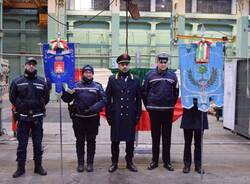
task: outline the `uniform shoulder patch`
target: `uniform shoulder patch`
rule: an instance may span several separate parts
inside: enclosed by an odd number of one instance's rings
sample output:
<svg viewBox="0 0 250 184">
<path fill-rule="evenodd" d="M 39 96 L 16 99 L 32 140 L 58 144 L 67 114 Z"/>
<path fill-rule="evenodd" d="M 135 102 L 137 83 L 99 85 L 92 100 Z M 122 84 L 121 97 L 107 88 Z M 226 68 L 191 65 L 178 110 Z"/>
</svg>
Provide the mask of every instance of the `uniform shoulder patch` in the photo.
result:
<svg viewBox="0 0 250 184">
<path fill-rule="evenodd" d="M 102 87 L 102 84 L 98 82 L 94 81 L 97 86 Z"/>
</svg>

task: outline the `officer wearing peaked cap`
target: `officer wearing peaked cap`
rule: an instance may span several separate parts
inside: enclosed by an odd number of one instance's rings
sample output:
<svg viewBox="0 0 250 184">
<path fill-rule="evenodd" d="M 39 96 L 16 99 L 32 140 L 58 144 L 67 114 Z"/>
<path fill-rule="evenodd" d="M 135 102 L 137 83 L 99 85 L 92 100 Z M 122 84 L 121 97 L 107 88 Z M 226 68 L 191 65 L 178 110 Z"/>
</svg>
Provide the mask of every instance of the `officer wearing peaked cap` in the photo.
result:
<svg viewBox="0 0 250 184">
<path fill-rule="evenodd" d="M 179 92 L 178 82 L 176 74 L 168 69 L 169 59 L 169 55 L 166 53 L 161 53 L 156 56 L 156 61 L 157 67 L 151 71 L 146 74 L 143 82 L 142 91 L 142 96 L 144 104 L 146 108 L 149 113 L 151 124 L 152 150 L 152 161 L 147 169 L 152 170 L 158 167 L 160 142 L 161 135 L 162 133 L 162 159 L 164 163 L 164 167 L 169 171 L 173 171 L 174 169 L 171 163 L 170 158 L 171 134 L 172 128 L 173 110 L 178 98 Z"/>
<path fill-rule="evenodd" d="M 111 128 L 111 147 L 112 159 L 111 157 L 112 164 L 109 169 L 109 172 L 114 172 L 118 168 L 119 150 L 119 145 L 120 141 L 126 141 L 126 157 L 127 167 L 130 171 L 137 172 L 137 168 L 135 166 L 132 161 L 134 149 L 135 131 L 136 124 L 138 123 L 141 113 L 141 100 L 140 83 L 138 78 L 130 73 L 129 69 L 130 57 L 128 54 L 123 54 L 118 57 L 116 61 L 118 65 L 119 72 L 117 74 L 110 76 L 106 90 L 107 99 L 106 112 L 107 120 Z"/>
</svg>

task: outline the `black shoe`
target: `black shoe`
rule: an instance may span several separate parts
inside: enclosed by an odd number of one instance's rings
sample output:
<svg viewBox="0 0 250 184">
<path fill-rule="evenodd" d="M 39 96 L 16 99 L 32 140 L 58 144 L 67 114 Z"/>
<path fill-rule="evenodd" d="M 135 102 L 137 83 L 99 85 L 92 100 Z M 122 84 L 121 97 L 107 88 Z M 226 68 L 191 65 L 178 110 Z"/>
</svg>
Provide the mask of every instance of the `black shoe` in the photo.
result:
<svg viewBox="0 0 250 184">
<path fill-rule="evenodd" d="M 108 171 L 111 173 L 117 170 L 118 166 L 117 163 L 112 163 L 112 164 L 109 169 Z"/>
<path fill-rule="evenodd" d="M 187 173 L 186 174 L 190 172 L 190 166 L 184 166 L 183 171 L 183 173 Z"/>
<path fill-rule="evenodd" d="M 167 169 L 169 171 L 174 171 L 174 169 L 171 163 L 165 163 L 163 167 Z"/>
<path fill-rule="evenodd" d="M 156 162 L 151 162 L 147 169 L 150 170 L 152 170 L 158 167 L 158 163 Z"/>
<path fill-rule="evenodd" d="M 128 162 L 126 168 L 131 171 L 134 172 L 138 172 L 137 168 L 136 167 L 133 163 L 134 162 Z"/>
<path fill-rule="evenodd" d="M 12 174 L 13 178 L 16 178 L 22 176 L 25 172 L 25 163 L 18 163 L 17 169 L 13 175 Z"/>
<path fill-rule="evenodd" d="M 47 174 L 47 173 L 42 166 L 41 161 L 35 161 L 35 164 L 34 173 L 36 173 L 42 176 L 48 175 Z"/>
<path fill-rule="evenodd" d="M 91 163 L 87 164 L 87 172 L 93 172 L 94 171 L 93 166 L 93 165 L 94 164 Z"/>
<path fill-rule="evenodd" d="M 200 174 L 205 174 L 204 168 L 203 170 L 200 166 L 196 166 L 198 167 L 195 167 L 195 171 Z"/>
<path fill-rule="evenodd" d="M 77 172 L 83 172 L 84 170 L 84 164 L 82 163 L 78 163 L 77 170 Z"/>
</svg>

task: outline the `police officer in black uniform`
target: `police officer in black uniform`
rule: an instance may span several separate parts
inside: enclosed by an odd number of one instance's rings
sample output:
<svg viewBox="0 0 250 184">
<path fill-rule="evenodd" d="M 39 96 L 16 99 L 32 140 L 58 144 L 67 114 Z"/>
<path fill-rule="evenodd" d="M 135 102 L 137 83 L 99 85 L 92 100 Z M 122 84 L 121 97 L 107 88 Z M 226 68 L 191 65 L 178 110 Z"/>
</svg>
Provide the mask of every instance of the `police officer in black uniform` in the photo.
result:
<svg viewBox="0 0 250 184">
<path fill-rule="evenodd" d="M 17 154 L 17 158 L 16 160 L 18 164 L 16 172 L 13 175 L 14 178 L 21 176 L 25 173 L 25 166 L 29 134 L 31 129 L 33 143 L 34 161 L 35 165 L 34 172 L 41 175 L 47 175 L 47 172 L 43 169 L 42 164 L 42 155 L 43 151 L 42 149 L 43 127 L 43 118 L 45 115 L 45 106 L 49 101 L 49 91 L 48 86 L 44 78 L 37 76 L 37 72 L 36 68 L 37 62 L 35 58 L 31 57 L 26 60 L 25 66 L 25 70 L 24 75 L 18 77 L 13 80 L 11 84 L 10 89 L 9 97 L 10 101 L 16 108 L 14 113 L 17 121 L 17 137 L 18 143 Z"/>
<path fill-rule="evenodd" d="M 154 169 L 158 167 L 160 138 L 162 133 L 162 158 L 165 168 L 170 171 L 173 171 L 174 169 L 170 161 L 170 155 L 171 137 L 172 125 L 173 113 L 174 107 L 177 101 L 179 93 L 178 81 L 175 73 L 169 70 L 168 71 L 169 56 L 165 53 L 160 53 L 156 58 L 157 68 L 150 71 L 146 74 L 143 82 L 142 91 L 142 96 L 144 104 L 146 108 L 149 113 L 151 124 L 152 148 L 153 157 L 151 162 L 148 168 L 150 170 Z"/>
<path fill-rule="evenodd" d="M 107 120 L 111 128 L 111 140 L 112 142 L 111 147 L 112 159 L 112 164 L 109 169 L 109 172 L 114 172 L 118 167 L 119 151 L 119 147 L 120 141 L 126 141 L 126 157 L 127 167 L 130 171 L 137 172 L 137 167 L 132 163 L 134 149 L 135 131 L 136 125 L 139 120 L 141 113 L 141 100 L 140 83 L 138 78 L 130 73 L 129 69 L 130 57 L 128 54 L 123 54 L 118 57 L 116 61 L 118 64 L 119 72 L 115 75 L 110 76 L 106 90 L 107 99 L 106 112 Z"/>
<path fill-rule="evenodd" d="M 204 171 L 201 167 L 201 148 L 202 140 L 201 140 L 203 135 L 204 129 L 208 129 L 208 123 L 207 112 L 203 112 L 199 110 L 198 109 L 197 103 L 197 99 L 194 99 L 194 105 L 192 108 L 188 109 L 184 108 L 183 110 L 183 114 L 181 124 L 181 128 L 183 128 L 184 134 L 184 138 L 185 142 L 183 160 L 184 164 L 183 173 L 189 173 L 192 161 L 191 150 L 192 140 L 194 136 L 194 155 L 195 171 L 199 173 L 204 173 Z"/>
<path fill-rule="evenodd" d="M 101 84 L 93 81 L 94 70 L 91 65 L 85 65 L 82 69 L 83 76 L 81 81 L 77 83 L 73 93 L 68 92 L 64 90 L 62 97 L 63 101 L 69 103 L 73 100 L 73 104 L 69 105 L 70 116 L 71 116 L 73 123 L 73 129 L 75 134 L 76 140 L 76 149 L 78 162 L 77 171 L 82 173 L 84 170 L 84 154 L 85 140 L 87 143 L 87 172 L 93 172 L 93 166 L 94 158 L 96 147 L 96 137 L 98 133 L 98 128 L 100 124 L 100 118 L 99 113 L 105 105 L 106 101 L 106 96 Z"/>
</svg>

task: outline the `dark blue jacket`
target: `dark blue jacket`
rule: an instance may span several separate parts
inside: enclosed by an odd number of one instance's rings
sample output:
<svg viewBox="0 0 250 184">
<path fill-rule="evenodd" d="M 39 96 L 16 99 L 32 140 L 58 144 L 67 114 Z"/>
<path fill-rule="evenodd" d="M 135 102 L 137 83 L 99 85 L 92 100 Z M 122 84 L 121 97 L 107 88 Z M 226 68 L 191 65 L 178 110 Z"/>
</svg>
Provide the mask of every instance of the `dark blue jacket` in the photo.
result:
<svg viewBox="0 0 250 184">
<path fill-rule="evenodd" d="M 26 75 L 25 75 L 17 77 L 13 80 L 10 86 L 9 98 L 11 103 L 15 106 L 16 106 L 16 112 L 21 116 L 19 117 L 24 117 L 24 118 L 28 116 L 31 117 L 41 117 L 45 115 L 45 106 L 49 101 L 49 90 L 44 78 L 37 76 L 32 77 L 32 78 Z"/>
<path fill-rule="evenodd" d="M 75 108 L 75 116 L 78 117 L 86 117 L 99 116 L 99 113 L 105 105 L 106 103 L 106 96 L 101 84 L 94 81 L 87 82 L 83 81 L 79 81 L 81 82 L 76 83 L 76 87 L 74 88 L 74 92 L 75 93 L 71 94 L 68 92 L 64 91 L 62 96 L 62 100 L 65 102 L 69 103 L 73 100 L 73 105 Z"/>
<path fill-rule="evenodd" d="M 106 114 L 108 122 L 111 126 L 111 141 L 134 141 L 135 137 L 135 127 L 139 120 L 141 113 L 141 99 L 140 82 L 138 78 L 131 74 L 130 74 L 123 79 L 124 76 L 119 76 L 121 75 L 117 74 L 109 77 L 108 84 L 106 90 L 107 97 Z"/>
<path fill-rule="evenodd" d="M 173 109 L 177 101 L 179 94 L 179 90 L 178 81 L 177 77 L 175 73 L 167 69 L 167 70 L 161 73 L 159 72 L 157 68 L 148 72 L 145 76 L 142 87 L 142 96 L 144 104 L 147 110 L 158 110 L 160 111 L 164 110 Z"/>
<path fill-rule="evenodd" d="M 207 112 L 203 112 L 198 110 L 197 103 L 196 99 L 195 101 L 194 99 L 194 106 L 190 109 L 183 108 L 183 114 L 181 122 L 181 128 L 185 129 L 200 130 L 208 129 L 208 123 Z M 202 122 L 203 120 L 203 124 Z"/>
</svg>

